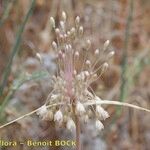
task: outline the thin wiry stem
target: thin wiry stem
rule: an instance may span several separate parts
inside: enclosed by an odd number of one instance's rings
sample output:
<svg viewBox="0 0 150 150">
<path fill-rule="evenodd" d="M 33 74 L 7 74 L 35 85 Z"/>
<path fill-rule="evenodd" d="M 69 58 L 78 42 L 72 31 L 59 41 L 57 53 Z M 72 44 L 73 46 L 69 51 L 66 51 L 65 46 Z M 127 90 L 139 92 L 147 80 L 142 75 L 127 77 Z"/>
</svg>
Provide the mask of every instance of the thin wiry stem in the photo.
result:
<svg viewBox="0 0 150 150">
<path fill-rule="evenodd" d="M 76 150 L 81 150 L 81 146 L 80 135 L 81 131 L 80 130 L 80 123 L 79 116 L 77 115 L 75 115 L 76 131 Z"/>
<path fill-rule="evenodd" d="M 18 121 L 23 119 L 24 118 L 29 116 L 39 111 L 41 107 L 38 108 L 32 111 L 31 112 L 19 117 L 20 118 L 18 118 L 7 123 L 1 126 L 0 127 L 1 130 L 3 128 Z M 47 106 L 47 108 L 54 107 L 52 106 L 62 105 L 62 103 L 57 103 L 59 104 L 52 104 Z"/>
<path fill-rule="evenodd" d="M 129 14 L 127 18 L 127 22 L 126 26 L 125 35 L 124 46 L 122 60 L 122 68 L 121 79 L 122 81 L 120 89 L 121 90 L 120 93 L 120 101 L 124 101 L 126 99 L 127 95 L 127 86 L 128 82 L 127 80 L 126 73 L 128 68 L 127 63 L 128 59 L 127 61 L 128 52 L 127 54 L 128 49 L 130 34 L 130 30 L 133 16 L 133 12 L 134 0 L 130 0 L 129 7 L 130 7 L 129 10 Z"/>
<path fill-rule="evenodd" d="M 81 150 L 81 146 L 80 137 L 81 130 L 80 132 L 80 123 L 79 116 L 76 114 L 75 109 L 76 106 L 73 104 L 72 106 L 75 119 L 76 129 L 76 150 Z"/>
<path fill-rule="evenodd" d="M 9 17 L 10 12 L 13 6 L 13 5 L 15 3 L 16 0 L 12 0 L 12 1 L 4 1 L 4 3 L 6 2 L 6 4 L 3 4 L 7 6 L 4 6 L 4 12 L 3 12 L 3 15 L 1 16 L 1 18 L 0 18 L 0 27 L 3 26 L 4 23 L 5 23 L 6 20 Z M 0 1 L 0 5 L 2 5 L 3 2 L 2 1 Z M 1 6 L 2 7 L 2 6 Z"/>
<path fill-rule="evenodd" d="M 32 12 L 35 2 L 35 0 L 32 0 L 31 3 L 30 7 L 20 27 L 18 31 L 15 43 L 13 49 L 12 47 L 12 52 L 7 65 L 4 72 L 3 77 L 2 84 L 1 82 L 0 89 L 0 97 L 3 93 L 3 91 L 5 86 L 7 82 L 7 80 L 11 71 L 11 66 L 14 58 L 17 53 L 18 53 L 21 40 L 21 37 L 23 32 L 28 19 Z"/>
<path fill-rule="evenodd" d="M 84 105 L 106 105 L 104 104 L 109 105 L 115 105 L 128 107 L 143 111 L 150 112 L 150 109 L 144 108 L 136 105 L 123 102 L 117 101 L 103 100 L 101 101 L 97 101 L 84 103 Z"/>
<path fill-rule="evenodd" d="M 86 105 L 115 105 L 124 106 L 139 110 L 148 112 L 149 113 L 150 113 L 150 109 L 144 108 L 136 105 L 123 102 L 115 101 L 105 100 L 101 100 L 103 101 L 90 101 L 83 104 Z M 24 115 L 20 117 L 5 124 L 1 126 L 0 125 L 0 129 L 1 129 L 20 120 L 37 112 L 41 107 L 40 107 L 36 109 L 31 112 Z M 48 108 L 59 105 L 67 105 L 63 103 L 58 103 L 56 104 L 47 105 L 47 109 Z"/>
</svg>

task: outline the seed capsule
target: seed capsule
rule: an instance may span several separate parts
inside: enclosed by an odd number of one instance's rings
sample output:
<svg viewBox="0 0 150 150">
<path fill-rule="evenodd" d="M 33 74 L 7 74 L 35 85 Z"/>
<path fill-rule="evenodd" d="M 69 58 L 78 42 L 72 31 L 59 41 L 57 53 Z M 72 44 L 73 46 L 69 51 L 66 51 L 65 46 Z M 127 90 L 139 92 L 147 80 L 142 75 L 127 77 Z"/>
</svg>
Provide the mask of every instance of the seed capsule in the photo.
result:
<svg viewBox="0 0 150 150">
<path fill-rule="evenodd" d="M 38 53 L 36 53 L 36 57 L 38 58 L 40 62 L 42 62 L 42 58 L 40 54 Z"/>
<path fill-rule="evenodd" d="M 71 119 L 70 118 L 67 122 L 66 126 L 68 130 L 73 131 L 76 127 L 76 126 L 73 120 Z"/>
<path fill-rule="evenodd" d="M 109 116 L 108 112 L 104 110 L 101 106 L 97 105 L 99 106 L 96 106 L 96 112 L 99 118 L 103 120 L 107 119 Z"/>
<path fill-rule="evenodd" d="M 92 41 L 88 40 L 86 42 L 86 49 L 89 50 L 91 46 L 91 42 Z"/>
<path fill-rule="evenodd" d="M 95 55 L 98 55 L 99 53 L 99 49 L 96 49 L 95 51 Z"/>
<path fill-rule="evenodd" d="M 113 55 L 114 57 L 115 52 L 113 51 L 111 51 L 108 55 L 109 60 L 111 58 L 112 58 Z"/>
<path fill-rule="evenodd" d="M 82 36 L 83 34 L 83 26 L 80 26 L 79 29 L 79 35 Z"/>
<path fill-rule="evenodd" d="M 97 130 L 102 131 L 100 130 L 104 129 L 104 125 L 100 122 L 102 121 L 96 120 L 95 125 Z"/>
<path fill-rule="evenodd" d="M 77 26 L 79 26 L 80 21 L 80 17 L 78 15 L 75 20 L 76 27 Z"/>
<path fill-rule="evenodd" d="M 52 44 L 52 48 L 55 50 L 57 50 L 57 45 L 55 41 L 53 41 Z"/>
<path fill-rule="evenodd" d="M 82 103 L 78 102 L 77 103 L 76 107 L 76 111 L 79 115 L 80 113 L 80 115 L 85 113 L 85 109 Z"/>
<path fill-rule="evenodd" d="M 59 122 L 57 123 L 62 123 L 63 119 L 63 115 L 61 111 L 59 110 L 55 113 L 54 117 L 54 121 Z"/>
<path fill-rule="evenodd" d="M 50 17 L 50 22 L 52 27 L 55 28 L 55 21 L 53 17 Z"/>
<path fill-rule="evenodd" d="M 37 111 L 37 115 L 38 115 L 43 118 L 46 114 L 47 113 L 47 109 L 46 105 L 42 105 L 44 106 L 41 106 L 39 110 Z"/>
<path fill-rule="evenodd" d="M 65 12 L 63 10 L 62 14 L 62 18 L 64 22 L 66 21 L 67 17 Z"/>
<path fill-rule="evenodd" d="M 103 50 L 105 51 L 108 47 L 110 42 L 108 39 L 104 44 Z"/>
</svg>

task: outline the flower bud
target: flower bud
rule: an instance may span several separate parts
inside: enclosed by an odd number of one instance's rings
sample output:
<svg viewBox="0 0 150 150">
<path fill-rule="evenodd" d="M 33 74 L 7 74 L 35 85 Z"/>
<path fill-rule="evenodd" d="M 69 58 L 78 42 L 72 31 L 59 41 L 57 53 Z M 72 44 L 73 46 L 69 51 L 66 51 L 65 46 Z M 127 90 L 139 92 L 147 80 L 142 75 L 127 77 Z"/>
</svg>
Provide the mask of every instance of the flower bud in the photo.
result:
<svg viewBox="0 0 150 150">
<path fill-rule="evenodd" d="M 105 62 L 102 67 L 102 72 L 106 72 L 104 71 L 108 68 L 108 64 L 109 63 Z"/>
<path fill-rule="evenodd" d="M 37 116 L 38 115 L 43 118 L 46 114 L 48 111 L 46 105 L 42 105 L 44 106 L 41 106 L 37 112 Z"/>
<path fill-rule="evenodd" d="M 96 106 L 96 112 L 98 117 L 103 120 L 107 119 L 109 116 L 108 112 L 104 110 L 101 106 L 97 105 L 99 106 Z"/>
<path fill-rule="evenodd" d="M 51 121 L 53 120 L 54 116 L 52 111 L 50 110 L 49 110 L 46 115 L 44 119 Z"/>
<path fill-rule="evenodd" d="M 86 62 L 86 65 L 90 66 L 91 64 L 90 60 L 86 60 L 85 64 Z"/>
<path fill-rule="evenodd" d="M 97 130 L 102 131 L 100 130 L 104 129 L 104 125 L 100 122 L 102 121 L 96 120 L 95 125 Z"/>
<path fill-rule="evenodd" d="M 108 47 L 110 42 L 108 39 L 104 44 L 103 50 L 105 51 Z"/>
<path fill-rule="evenodd" d="M 82 103 L 78 102 L 77 103 L 76 107 L 76 111 L 79 115 L 80 113 L 80 115 L 85 113 L 85 109 Z"/>
<path fill-rule="evenodd" d="M 66 126 L 68 130 L 72 131 L 75 130 L 76 126 L 73 120 L 71 119 L 70 118 L 67 122 Z"/>
<path fill-rule="evenodd" d="M 75 69 L 73 72 L 74 75 L 77 75 L 77 71 Z"/>
<path fill-rule="evenodd" d="M 85 76 L 88 77 L 90 76 L 88 75 L 90 75 L 88 71 L 84 71 Z"/>
<path fill-rule="evenodd" d="M 61 123 L 62 123 L 63 119 L 63 115 L 61 111 L 59 110 L 55 113 L 54 117 L 54 121 Z"/>
<path fill-rule="evenodd" d="M 95 55 L 98 55 L 99 53 L 99 49 L 96 49 L 95 51 Z"/>
<path fill-rule="evenodd" d="M 65 12 L 63 10 L 62 14 L 62 18 L 64 22 L 66 21 L 67 17 Z"/>
<path fill-rule="evenodd" d="M 86 48 L 88 51 L 91 46 L 91 42 L 92 41 L 88 40 L 86 42 Z"/>
<path fill-rule="evenodd" d="M 75 57 L 79 58 L 77 57 L 79 57 L 79 52 L 77 50 L 75 53 Z"/>
<path fill-rule="evenodd" d="M 53 41 L 52 44 L 52 48 L 55 50 L 57 50 L 57 45 L 55 41 Z"/>
<path fill-rule="evenodd" d="M 60 21 L 60 25 L 62 30 L 64 31 L 65 29 L 65 23 L 62 21 Z"/>
<path fill-rule="evenodd" d="M 80 17 L 78 15 L 75 20 L 76 27 L 77 26 L 79 26 L 80 21 Z"/>
<path fill-rule="evenodd" d="M 57 28 L 56 27 L 55 32 L 58 37 L 60 35 L 60 31 L 59 28 Z"/>
<path fill-rule="evenodd" d="M 83 26 L 80 26 L 79 29 L 79 35 L 82 36 L 83 34 Z"/>
<path fill-rule="evenodd" d="M 72 37 L 76 36 L 75 35 L 75 33 L 76 31 L 74 27 L 70 29 L 72 30 L 70 32 Z"/>
<path fill-rule="evenodd" d="M 42 62 L 42 58 L 40 54 L 38 53 L 36 53 L 36 57 L 38 58 L 40 62 Z"/>
<path fill-rule="evenodd" d="M 50 22 L 52 27 L 55 28 L 55 21 L 53 17 L 50 17 Z"/>
<path fill-rule="evenodd" d="M 115 52 L 113 51 L 112 51 L 108 54 L 108 58 L 112 58 L 110 57 L 114 56 Z"/>
<path fill-rule="evenodd" d="M 89 117 L 90 116 L 86 115 L 82 117 L 84 117 L 83 120 L 84 118 L 84 123 L 88 123 L 89 119 Z"/>
</svg>

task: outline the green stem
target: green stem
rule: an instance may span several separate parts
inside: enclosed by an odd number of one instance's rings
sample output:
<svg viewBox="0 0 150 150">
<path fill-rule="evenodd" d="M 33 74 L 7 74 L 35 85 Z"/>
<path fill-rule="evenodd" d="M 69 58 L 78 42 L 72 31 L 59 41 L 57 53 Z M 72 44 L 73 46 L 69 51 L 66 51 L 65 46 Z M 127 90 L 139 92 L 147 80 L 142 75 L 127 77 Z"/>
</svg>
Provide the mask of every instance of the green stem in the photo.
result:
<svg viewBox="0 0 150 150">
<path fill-rule="evenodd" d="M 18 53 L 21 40 L 21 37 L 23 32 L 28 19 L 32 12 L 35 2 L 35 0 L 32 0 L 31 3 L 30 7 L 25 17 L 24 18 L 22 23 L 17 33 L 17 35 L 15 43 L 12 49 L 12 51 L 10 57 L 8 61 L 8 63 L 4 71 L 3 77 L 2 79 L 2 83 L 0 85 L 0 97 L 3 93 L 3 91 L 6 84 L 11 71 L 11 66 L 14 58 L 17 53 Z"/>
<path fill-rule="evenodd" d="M 4 1 L 4 10 L 3 14 L 0 19 L 0 28 L 4 23 L 5 21 L 8 17 L 13 6 L 13 3 L 17 0 L 13 0 L 11 1 L 8 0 Z M 6 3 L 6 4 L 5 5 L 5 3 Z M 2 5 L 2 4 L 1 3 L 1 5 Z"/>
<path fill-rule="evenodd" d="M 122 58 L 121 69 L 122 67 L 121 80 L 120 95 L 120 101 L 123 101 L 121 102 L 125 101 L 126 98 L 128 93 L 127 86 L 128 88 L 128 80 L 126 76 L 128 68 L 128 61 L 127 56 L 128 58 L 128 52 L 127 54 L 128 48 L 130 35 L 130 31 L 132 20 L 133 12 L 134 0 L 130 0 L 129 7 L 129 14 L 127 18 L 127 22 L 126 26 L 125 35 L 124 45 Z M 119 107 L 117 110 L 117 116 L 119 116 L 121 112 L 121 108 Z"/>
</svg>

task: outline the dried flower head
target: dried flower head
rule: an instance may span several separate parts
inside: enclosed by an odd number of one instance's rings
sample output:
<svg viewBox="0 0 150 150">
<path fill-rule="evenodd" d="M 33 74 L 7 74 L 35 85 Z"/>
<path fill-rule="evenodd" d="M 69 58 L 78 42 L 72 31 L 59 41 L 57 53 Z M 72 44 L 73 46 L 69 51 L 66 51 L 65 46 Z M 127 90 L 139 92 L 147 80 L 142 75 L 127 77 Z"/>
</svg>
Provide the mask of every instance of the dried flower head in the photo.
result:
<svg viewBox="0 0 150 150">
<path fill-rule="evenodd" d="M 83 34 L 84 29 L 80 22 L 80 18 L 78 15 L 76 18 L 74 27 L 70 27 L 67 23 L 67 16 L 65 12 L 62 12 L 62 19 L 58 25 L 58 27 L 55 27 L 55 20 L 51 16 L 51 24 L 54 30 L 56 37 L 56 41 L 52 41 L 52 47 L 55 52 L 57 56 L 58 67 L 56 75 L 52 77 L 52 81 L 53 89 L 49 96 L 47 100 L 47 104 L 51 105 L 52 104 L 63 103 L 63 105 L 59 106 L 59 111 L 57 107 L 57 109 L 53 109 L 54 119 L 55 122 L 64 123 L 67 122 L 62 118 L 66 115 L 69 119 L 66 124 L 66 126 L 70 131 L 75 127 L 74 118 L 75 113 L 79 116 L 80 117 L 86 116 L 84 120 L 87 121 L 91 116 L 95 116 L 96 122 L 96 128 L 100 130 L 104 128 L 103 124 L 99 121 L 100 119 L 104 120 L 110 116 L 101 106 L 91 106 L 83 105 L 87 102 L 102 101 L 99 97 L 96 96 L 90 85 L 99 79 L 104 71 L 108 68 L 108 62 L 110 58 L 114 55 L 114 51 L 108 52 L 107 49 L 109 45 L 109 40 L 106 41 L 101 49 L 93 50 L 91 40 L 84 37 Z M 75 107 L 75 111 L 74 113 L 74 109 Z"/>
</svg>

